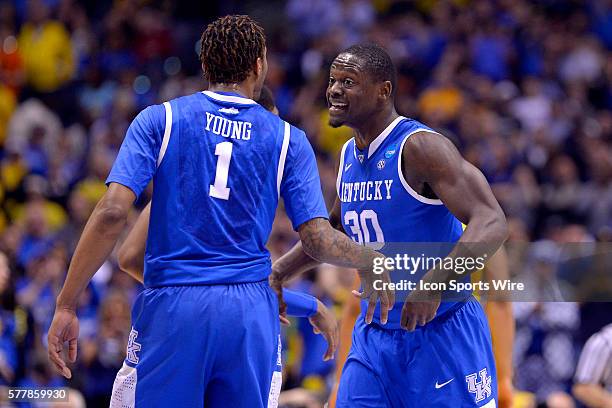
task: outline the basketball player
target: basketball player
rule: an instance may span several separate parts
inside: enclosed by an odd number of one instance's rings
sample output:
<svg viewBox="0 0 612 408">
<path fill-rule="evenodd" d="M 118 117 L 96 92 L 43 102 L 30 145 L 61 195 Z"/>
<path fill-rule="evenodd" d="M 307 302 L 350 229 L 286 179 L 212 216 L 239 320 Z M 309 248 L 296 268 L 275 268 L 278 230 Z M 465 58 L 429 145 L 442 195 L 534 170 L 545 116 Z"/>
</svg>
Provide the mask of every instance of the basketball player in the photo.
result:
<svg viewBox="0 0 612 408">
<path fill-rule="evenodd" d="M 132 122 L 107 181 L 108 190 L 94 209 L 80 239 L 56 304 L 55 314 L 48 335 L 48 354 L 56 369 L 69 378 L 71 374 L 62 351 L 68 342 L 68 362 L 77 360 L 78 319 L 75 312 L 79 296 L 113 248 L 126 223 L 126 218 L 134 201 L 153 178 L 154 186 L 144 272 L 145 289 L 138 297 L 133 308 L 126 360 L 116 378 L 110 407 L 264 407 L 275 406 L 281 384 L 278 298 L 267 282 L 271 264 L 266 246 L 279 197 L 283 196 L 287 211 L 307 253 L 317 260 L 360 268 L 364 277 L 373 276 L 372 263 L 382 255 L 358 245 L 330 226 L 322 197 L 314 153 L 304 133 L 256 104 L 267 70 L 265 39 L 262 28 L 247 16 L 226 16 L 213 21 L 202 34 L 201 61 L 209 89 L 144 109 Z M 389 301 L 389 291 L 371 291 L 372 298 L 380 299 L 386 313 Z"/>
<path fill-rule="evenodd" d="M 462 157 L 450 141 L 423 124 L 399 115 L 394 106 L 396 75 L 391 59 L 384 49 L 375 45 L 355 45 L 340 53 L 331 65 L 327 96 L 331 126 L 347 125 L 354 130 L 355 137 L 346 142 L 341 151 L 337 182 L 338 197 L 330 215 L 330 223 L 360 243 L 415 242 L 457 243 L 448 257 L 452 259 L 466 255 L 466 244 L 479 243 L 486 247 L 490 257 L 506 238 L 507 228 L 504 215 L 483 175 Z M 342 373 L 336 407 L 496 407 L 497 388 L 490 333 L 484 311 L 468 290 L 462 292 L 463 298 L 456 301 L 440 302 L 442 293 L 435 290 L 413 290 L 402 305 L 396 305 L 389 315 L 389 323 L 382 325 L 376 312 L 373 325 L 364 309 L 369 302 L 362 300 L 362 313 L 354 327 L 352 347 Z M 272 278 L 278 284 L 317 264 L 299 244 L 274 264 Z M 434 268 L 423 277 L 423 282 L 446 283 L 458 278 L 456 272 Z M 362 282 L 362 296 L 372 282 Z M 475 247 L 470 246 L 469 256 L 484 255 L 471 252 Z M 477 269 L 472 267 L 464 276 Z"/>
</svg>

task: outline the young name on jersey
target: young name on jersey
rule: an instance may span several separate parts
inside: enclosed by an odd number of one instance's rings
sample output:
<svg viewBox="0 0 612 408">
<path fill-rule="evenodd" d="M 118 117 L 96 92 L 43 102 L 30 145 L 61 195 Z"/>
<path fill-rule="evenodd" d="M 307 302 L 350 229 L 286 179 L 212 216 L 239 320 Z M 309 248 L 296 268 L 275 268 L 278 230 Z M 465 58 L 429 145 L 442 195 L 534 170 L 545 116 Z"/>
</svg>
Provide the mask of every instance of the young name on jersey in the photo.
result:
<svg viewBox="0 0 612 408">
<path fill-rule="evenodd" d="M 252 123 L 248 122 L 230 120 L 221 116 L 215 115 L 209 112 L 206 112 L 206 131 L 211 131 L 215 134 L 228 138 L 242 140 L 250 140 L 251 134 Z"/>
</svg>

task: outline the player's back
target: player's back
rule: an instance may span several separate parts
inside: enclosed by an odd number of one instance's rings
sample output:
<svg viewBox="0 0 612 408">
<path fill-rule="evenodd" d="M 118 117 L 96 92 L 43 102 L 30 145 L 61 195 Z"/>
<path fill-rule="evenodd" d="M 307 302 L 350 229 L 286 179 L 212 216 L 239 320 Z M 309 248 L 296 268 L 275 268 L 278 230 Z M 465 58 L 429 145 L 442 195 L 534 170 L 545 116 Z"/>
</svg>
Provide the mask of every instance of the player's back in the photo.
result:
<svg viewBox="0 0 612 408">
<path fill-rule="evenodd" d="M 154 189 L 145 263 L 145 285 L 150 286 L 165 286 L 170 285 L 251 282 L 266 279 L 270 268 L 269 254 L 265 247 L 277 207 L 280 185 L 291 127 L 253 101 L 234 94 L 216 93 L 205 91 L 164 103 L 166 124 L 154 179 Z"/>
</svg>

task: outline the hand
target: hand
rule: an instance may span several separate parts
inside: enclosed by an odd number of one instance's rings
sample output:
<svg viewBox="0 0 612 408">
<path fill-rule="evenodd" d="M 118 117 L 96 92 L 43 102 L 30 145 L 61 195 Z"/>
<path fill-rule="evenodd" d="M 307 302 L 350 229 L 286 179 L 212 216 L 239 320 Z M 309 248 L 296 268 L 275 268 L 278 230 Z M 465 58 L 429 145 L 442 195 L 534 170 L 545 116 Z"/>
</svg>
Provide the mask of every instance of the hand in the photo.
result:
<svg viewBox="0 0 612 408">
<path fill-rule="evenodd" d="M 313 327 L 313 332 L 316 334 L 322 334 L 326 341 L 327 341 L 328 347 L 323 357 L 324 362 L 333 358 L 339 342 L 339 336 L 337 320 L 333 313 L 320 301 L 317 298 L 317 312 L 308 319 Z"/>
<path fill-rule="evenodd" d="M 365 322 L 369 325 L 372 321 L 377 301 L 380 297 L 381 306 L 380 311 L 380 320 L 381 324 L 386 324 L 388 319 L 388 311 L 393 308 L 395 301 L 395 291 L 388 289 L 388 285 L 383 285 L 391 282 L 388 269 L 381 274 L 377 274 L 370 270 L 366 271 L 358 271 L 362 284 L 363 292 L 359 292 L 355 290 L 352 291 L 353 295 L 361 299 L 369 299 L 368 306 L 365 318 Z M 383 281 L 377 283 L 378 291 L 374 287 L 374 282 L 378 280 Z"/>
<path fill-rule="evenodd" d="M 276 294 L 278 299 L 279 311 L 279 317 L 282 325 L 290 326 L 290 322 L 287 317 L 287 306 L 284 301 L 282 292 L 283 286 L 283 281 L 277 278 L 273 272 L 269 277 L 269 283 L 270 287 L 274 290 Z"/>
<path fill-rule="evenodd" d="M 402 308 L 400 323 L 401 327 L 409 331 L 414 331 L 417 325 L 423 326 L 429 322 L 435 317 L 441 301 L 441 293 L 437 291 L 413 290 L 408 296 Z"/>
<path fill-rule="evenodd" d="M 68 341 L 68 360 L 73 363 L 77 360 L 77 342 L 79 331 L 79 324 L 77 316 L 73 310 L 67 309 L 57 308 L 54 315 L 48 334 L 48 357 L 58 372 L 68 379 L 71 379 L 71 371 L 67 366 L 63 352 L 64 348 L 64 343 Z"/>
</svg>

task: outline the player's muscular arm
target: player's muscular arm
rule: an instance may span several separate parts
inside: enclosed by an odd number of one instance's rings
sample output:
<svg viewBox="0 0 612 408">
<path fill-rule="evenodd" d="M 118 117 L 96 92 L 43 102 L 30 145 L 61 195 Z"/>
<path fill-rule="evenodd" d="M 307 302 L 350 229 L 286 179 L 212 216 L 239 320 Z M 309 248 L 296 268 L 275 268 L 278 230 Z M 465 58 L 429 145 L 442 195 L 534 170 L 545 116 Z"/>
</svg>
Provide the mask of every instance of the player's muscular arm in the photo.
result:
<svg viewBox="0 0 612 408">
<path fill-rule="evenodd" d="M 136 197 L 131 189 L 116 183 L 111 183 L 108 189 L 93 211 L 85 227 L 77 246 L 69 267 L 67 277 L 63 287 L 57 299 L 57 307 L 67 309 L 75 310 L 78 298 L 80 294 L 86 286 L 91 278 L 100 267 L 113 250 L 119 236 L 126 224 L 129 211 Z"/>
<path fill-rule="evenodd" d="M 270 280 L 277 293 L 284 282 L 322 262 L 358 269 L 363 282 L 372 282 L 375 277 L 372 271 L 375 258 L 383 257 L 383 255 L 367 247 L 358 245 L 343 233 L 332 227 L 328 220 L 321 218 L 315 218 L 302 224 L 298 230 L 301 241 L 285 255 L 275 262 Z M 370 300 L 366 316 L 366 322 L 371 323 L 376 303 L 379 297 L 381 301 L 381 322 L 386 323 L 388 311 L 395 302 L 394 292 L 388 290 L 384 291 L 377 291 L 373 289 L 373 284 L 368 284 L 361 296 Z M 330 218 L 339 220 L 339 205 L 337 201 Z M 390 276 L 386 273 L 376 277 L 388 281 Z"/>
<path fill-rule="evenodd" d="M 301 225 L 298 230 L 304 251 L 311 257 L 319 261 L 357 269 L 364 285 L 364 291 L 360 295 L 362 299 L 370 299 L 365 320 L 369 324 L 372 320 L 377 300 L 380 297 L 381 305 L 381 322 L 386 324 L 388 311 L 395 304 L 394 292 L 390 290 L 375 290 L 373 282 L 378 278 L 388 282 L 390 279 L 387 272 L 381 275 L 374 275 L 373 268 L 376 259 L 384 256 L 368 247 L 357 244 L 344 234 L 332 227 L 328 220 L 320 218 L 315 218 Z"/>
<path fill-rule="evenodd" d="M 410 137 L 405 144 L 403 151 L 404 177 L 417 192 L 423 190 L 426 183 L 444 204 L 466 227 L 455 249 L 450 256 L 460 255 L 468 252 L 471 257 L 483 255 L 492 256 L 505 240 L 507 236 L 507 226 L 505 217 L 484 176 L 478 169 L 463 158 L 453 144 L 443 136 L 428 132 L 420 132 Z M 444 281 L 458 277 L 451 270 L 450 274 L 436 273 L 437 277 Z"/>
<path fill-rule="evenodd" d="M 426 185 L 466 227 L 459 241 L 448 256 L 450 258 L 492 256 L 505 240 L 507 235 L 507 226 L 505 217 L 485 178 L 479 170 L 464 159 L 452 143 L 443 136 L 429 132 L 420 132 L 411 136 L 406 142 L 402 151 L 403 173 L 406 180 L 415 191 L 424 194 Z M 409 330 L 413 330 L 417 324 L 423 325 L 434 318 L 440 302 L 440 293 L 423 293 L 414 290 L 408 297 L 403 307 L 401 322 L 402 326 Z M 459 277 L 454 271 L 441 268 L 436 268 L 429 271 L 422 280 L 447 283 Z M 476 266 L 471 270 L 466 270 L 462 276 L 475 272 Z"/>
<path fill-rule="evenodd" d="M 508 408 L 512 406 L 513 398 L 513 388 L 512 383 L 513 373 L 512 358 L 515 330 L 515 321 L 513 316 L 512 305 L 509 301 L 505 301 L 499 294 L 490 293 L 485 306 L 485 310 L 491 331 L 493 348 L 495 358 L 498 381 L 498 402 L 500 408 Z M 485 279 L 490 283 L 493 279 L 500 280 L 509 279 L 510 275 L 508 263 L 508 255 L 503 245 L 488 261 L 483 272 Z"/>
<path fill-rule="evenodd" d="M 299 228 L 298 231 L 304 252 L 312 258 L 321 262 L 333 263 L 339 266 L 356 268 L 362 270 L 372 269 L 374 259 L 382 255 L 366 247 L 359 246 L 347 236 L 339 231 L 333 228 L 328 221 L 322 218 L 316 218 L 302 224 Z"/>
<path fill-rule="evenodd" d="M 68 342 L 68 357 L 70 361 L 75 362 L 77 353 L 78 321 L 75 311 L 79 297 L 91 278 L 100 267 L 113 249 L 119 236 L 127 221 L 128 213 L 136 197 L 130 189 L 119 184 L 111 183 L 106 193 L 97 204 L 86 225 L 77 246 L 69 267 L 65 283 L 56 301 L 56 311 L 48 335 L 48 349 L 49 357 L 58 371 L 69 379 L 71 374 L 63 357 L 64 342 Z"/>
<path fill-rule="evenodd" d="M 118 260 L 120 269 L 127 273 L 142 284 L 144 280 L 143 274 L 144 268 L 144 260 L 147 236 L 149 224 L 151 202 L 143 209 L 136 222 L 118 251 Z"/>
<path fill-rule="evenodd" d="M 271 283 L 274 282 L 281 285 L 285 283 L 295 276 L 297 276 L 319 265 L 321 262 L 307 254 L 303 247 L 302 241 L 300 241 L 288 252 L 274 263 L 272 267 Z M 335 203 L 329 215 L 329 222 L 333 228 L 341 232 L 344 232 L 340 219 L 340 204 L 337 197 Z"/>
</svg>

